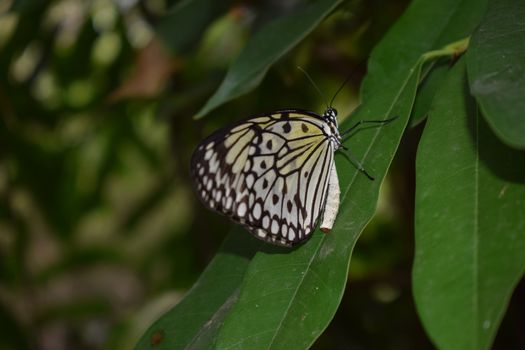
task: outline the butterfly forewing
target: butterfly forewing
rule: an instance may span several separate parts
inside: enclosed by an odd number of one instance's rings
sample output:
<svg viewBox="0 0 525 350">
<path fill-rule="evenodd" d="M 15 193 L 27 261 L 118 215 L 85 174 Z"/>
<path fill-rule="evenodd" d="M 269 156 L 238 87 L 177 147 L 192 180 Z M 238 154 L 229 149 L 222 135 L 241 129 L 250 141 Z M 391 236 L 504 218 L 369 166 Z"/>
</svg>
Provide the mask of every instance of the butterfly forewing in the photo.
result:
<svg viewBox="0 0 525 350">
<path fill-rule="evenodd" d="M 199 145 L 192 158 L 191 170 L 199 197 L 208 207 L 226 215 L 243 225 L 258 238 L 276 244 L 291 246 L 307 238 L 316 226 L 322 208 L 326 198 L 330 170 L 333 162 L 334 146 L 330 141 L 327 123 L 318 115 L 311 112 L 295 110 L 286 110 L 245 120 L 229 128 L 223 129 L 211 135 Z"/>
</svg>

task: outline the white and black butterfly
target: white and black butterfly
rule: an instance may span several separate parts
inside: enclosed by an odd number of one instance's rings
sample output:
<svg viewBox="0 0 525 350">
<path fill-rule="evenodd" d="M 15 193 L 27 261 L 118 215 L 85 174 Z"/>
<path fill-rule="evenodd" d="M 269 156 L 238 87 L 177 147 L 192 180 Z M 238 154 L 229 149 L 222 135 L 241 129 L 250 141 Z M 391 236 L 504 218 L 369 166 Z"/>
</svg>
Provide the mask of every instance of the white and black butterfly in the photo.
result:
<svg viewBox="0 0 525 350">
<path fill-rule="evenodd" d="M 330 230 L 336 217 L 339 201 L 339 186 L 334 161 L 334 152 L 341 147 L 340 136 L 337 128 L 336 109 L 330 108 L 321 116 L 311 112 L 294 109 L 279 111 L 245 120 L 216 132 L 204 140 L 193 154 L 191 165 L 191 171 L 199 197 L 210 208 L 226 215 L 244 226 L 257 237 L 272 243 L 289 246 L 305 240 L 315 228 L 321 211 L 325 211 L 322 229 Z"/>
<path fill-rule="evenodd" d="M 340 190 L 334 159 L 334 152 L 343 147 L 341 137 L 353 130 L 362 123 L 386 123 L 392 120 L 358 122 L 351 129 L 339 134 L 336 109 L 328 106 L 323 115 L 299 109 L 282 110 L 245 119 L 214 133 L 201 142 L 192 156 L 191 173 L 199 197 L 206 206 L 229 217 L 234 221 L 241 224 L 257 238 L 277 245 L 292 246 L 307 239 L 316 227 L 322 213 L 321 231 L 327 232 L 331 230 L 338 211 Z M 357 164 L 360 171 L 372 179 L 361 165 Z"/>
</svg>

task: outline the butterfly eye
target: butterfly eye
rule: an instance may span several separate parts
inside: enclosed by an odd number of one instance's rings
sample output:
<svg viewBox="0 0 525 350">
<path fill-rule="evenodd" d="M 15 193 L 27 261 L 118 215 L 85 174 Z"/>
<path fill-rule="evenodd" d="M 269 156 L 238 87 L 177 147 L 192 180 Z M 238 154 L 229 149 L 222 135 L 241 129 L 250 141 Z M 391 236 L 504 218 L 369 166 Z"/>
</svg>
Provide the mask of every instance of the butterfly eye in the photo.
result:
<svg viewBox="0 0 525 350">
<path fill-rule="evenodd" d="M 326 110 L 325 115 L 330 117 L 335 118 L 337 117 L 337 110 L 335 108 L 331 107 L 330 107 Z"/>
</svg>

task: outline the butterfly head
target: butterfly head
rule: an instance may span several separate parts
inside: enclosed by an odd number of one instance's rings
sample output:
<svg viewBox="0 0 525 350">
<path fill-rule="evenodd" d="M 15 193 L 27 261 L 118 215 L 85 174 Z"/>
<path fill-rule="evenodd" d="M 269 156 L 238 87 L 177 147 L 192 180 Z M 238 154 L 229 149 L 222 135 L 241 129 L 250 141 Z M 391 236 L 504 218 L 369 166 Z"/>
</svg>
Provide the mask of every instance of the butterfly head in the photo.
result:
<svg viewBox="0 0 525 350">
<path fill-rule="evenodd" d="M 332 107 L 328 107 L 325 111 L 323 115 L 323 117 L 330 126 L 336 130 L 338 129 L 337 116 L 337 111 L 336 109 Z"/>
<path fill-rule="evenodd" d="M 323 114 L 324 119 L 328 125 L 331 133 L 333 142 L 335 143 L 337 148 L 341 147 L 341 138 L 338 129 L 337 115 L 337 111 L 336 109 L 332 107 L 328 107 Z"/>
</svg>

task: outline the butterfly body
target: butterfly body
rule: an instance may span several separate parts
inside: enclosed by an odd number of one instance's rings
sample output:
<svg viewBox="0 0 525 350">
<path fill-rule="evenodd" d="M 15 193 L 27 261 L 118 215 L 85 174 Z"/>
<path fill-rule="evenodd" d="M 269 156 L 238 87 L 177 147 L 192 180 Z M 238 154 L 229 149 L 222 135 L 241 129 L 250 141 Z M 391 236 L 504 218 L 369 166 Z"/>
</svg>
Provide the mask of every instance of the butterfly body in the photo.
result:
<svg viewBox="0 0 525 350">
<path fill-rule="evenodd" d="M 281 110 L 248 118 L 214 133 L 201 142 L 192 156 L 191 171 L 198 196 L 207 207 L 227 216 L 244 226 L 256 237 L 273 244 L 291 246 L 306 240 L 316 227 L 322 212 L 325 212 L 321 227 L 325 232 L 332 228 L 339 205 L 339 188 L 333 153 L 342 146 L 336 118 L 337 111 L 330 107 L 321 115 L 308 111 L 296 109 Z"/>
</svg>

